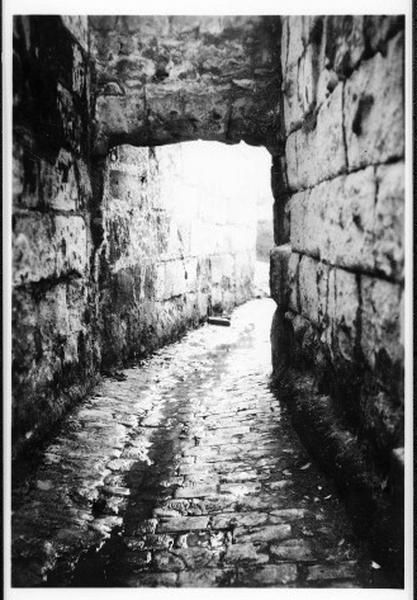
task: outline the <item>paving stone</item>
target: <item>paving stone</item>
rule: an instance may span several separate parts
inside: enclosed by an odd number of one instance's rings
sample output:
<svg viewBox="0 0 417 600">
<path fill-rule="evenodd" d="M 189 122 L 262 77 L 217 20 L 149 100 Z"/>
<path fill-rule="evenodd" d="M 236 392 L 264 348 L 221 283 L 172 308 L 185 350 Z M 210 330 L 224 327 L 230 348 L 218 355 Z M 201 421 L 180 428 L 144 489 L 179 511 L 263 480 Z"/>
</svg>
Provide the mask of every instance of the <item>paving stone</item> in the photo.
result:
<svg viewBox="0 0 417 600">
<path fill-rule="evenodd" d="M 243 483 L 230 483 L 220 484 L 219 489 L 220 493 L 229 493 L 234 495 L 238 497 L 256 493 L 261 489 L 261 485 L 256 482 L 247 482 Z"/>
<path fill-rule="evenodd" d="M 288 583 L 293 582 L 297 579 L 297 567 L 293 564 L 283 564 L 277 565 L 269 564 L 264 567 L 253 575 L 253 581 L 261 585 L 284 585 Z"/>
<path fill-rule="evenodd" d="M 175 549 L 175 554 L 182 559 L 188 570 L 198 570 L 204 568 L 216 567 L 219 563 L 219 555 L 218 551 L 202 547 L 194 546 L 196 547 L 183 548 Z"/>
<path fill-rule="evenodd" d="M 255 301 L 236 310 L 229 329 L 236 334 L 232 343 L 224 340 L 224 329 L 203 327 L 186 335 L 179 343 L 162 349 L 136 369 L 125 369 L 126 380 L 103 380 L 101 394 L 82 407 L 82 419 L 77 420 L 76 413 L 46 450 L 45 460 L 28 490 L 18 490 L 18 504 L 14 516 L 14 556 L 19 557 L 19 580 L 36 586 L 63 550 L 80 559 L 73 576 L 83 588 L 92 572 L 101 580 L 101 587 L 145 587 L 296 586 L 298 564 L 304 586 L 343 587 L 346 583 L 361 587 L 361 572 L 367 573 L 369 563 L 348 543 L 338 546 L 339 540 L 353 538 L 349 523 L 335 496 L 333 503 L 316 503 L 318 485 L 323 486 L 322 477 L 312 464 L 307 473 L 298 468 L 309 461 L 278 402 L 270 390 L 269 328 L 276 303 L 272 302 Z M 144 418 L 148 427 L 137 426 L 129 416 Z M 113 414 L 129 428 L 113 422 Z M 93 559 L 87 549 L 98 547 Z"/>
<path fill-rule="evenodd" d="M 181 571 L 185 569 L 185 565 L 183 560 L 177 555 L 167 551 L 156 551 L 154 553 L 152 566 L 158 571 L 175 572 Z"/>
<path fill-rule="evenodd" d="M 270 519 L 271 523 L 291 522 L 296 521 L 300 521 L 306 517 L 307 510 L 300 508 L 281 509 L 270 511 Z"/>
<path fill-rule="evenodd" d="M 302 539 L 290 539 L 278 545 L 273 545 L 270 547 L 270 551 L 273 556 L 284 560 L 297 561 L 310 561 L 314 559 L 311 548 L 311 544 L 307 541 Z"/>
<path fill-rule="evenodd" d="M 203 530 L 207 528 L 208 524 L 208 517 L 187 517 L 183 518 L 174 518 L 159 524 L 158 527 L 158 531 L 161 532 L 190 531 L 193 530 Z"/>
<path fill-rule="evenodd" d="M 259 526 L 266 522 L 269 517 L 267 513 L 257 512 L 251 512 L 245 513 L 239 512 L 241 513 L 229 513 L 216 515 L 211 522 L 211 527 L 214 529 L 226 529 L 233 525 L 239 526 L 243 528 L 246 527 Z"/>
<path fill-rule="evenodd" d="M 256 547 L 253 543 L 237 543 L 232 545 L 228 548 L 224 557 L 224 561 L 227 563 L 239 563 L 244 562 L 255 563 L 260 564 L 268 562 L 269 558 L 267 554 L 259 552 Z"/>
<path fill-rule="evenodd" d="M 194 486 L 189 485 L 189 486 L 180 487 L 176 489 L 175 494 L 175 498 L 203 498 L 203 497 L 215 495 L 217 490 L 216 486 L 208 485 L 210 486 L 201 485 L 192 485 Z"/>
<path fill-rule="evenodd" d="M 127 580 L 126 585 L 129 587 L 176 587 L 178 575 L 176 572 L 167 572 L 163 573 L 146 573 L 138 575 L 134 575 Z"/>
<path fill-rule="evenodd" d="M 228 569 L 203 569 L 205 570 L 184 571 L 179 574 L 178 579 L 178 586 L 181 587 L 202 587 L 200 588 L 218 586 L 221 581 L 228 575 Z"/>
<path fill-rule="evenodd" d="M 255 542 L 253 543 L 272 541 L 279 541 L 290 537 L 292 532 L 291 526 L 286 524 L 280 525 L 266 525 L 261 528 L 255 530 L 251 530 L 244 526 L 242 527 L 236 527 L 233 533 L 236 542 Z"/>
<path fill-rule="evenodd" d="M 339 579 L 352 579 L 357 577 L 357 571 L 356 567 L 357 563 L 354 560 L 336 565 L 314 565 L 307 568 L 307 572 L 306 581 L 312 581 L 330 580 Z"/>
</svg>

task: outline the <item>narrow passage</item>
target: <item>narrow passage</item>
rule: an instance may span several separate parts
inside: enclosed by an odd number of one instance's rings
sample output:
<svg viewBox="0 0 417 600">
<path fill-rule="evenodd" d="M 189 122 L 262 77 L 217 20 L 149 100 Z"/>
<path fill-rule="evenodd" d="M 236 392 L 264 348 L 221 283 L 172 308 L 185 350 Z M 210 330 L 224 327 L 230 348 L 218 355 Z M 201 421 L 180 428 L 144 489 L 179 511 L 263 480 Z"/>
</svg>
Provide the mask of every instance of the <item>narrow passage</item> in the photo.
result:
<svg viewBox="0 0 417 600">
<path fill-rule="evenodd" d="M 133 586 L 200 586 L 368 587 L 376 585 L 370 559 L 356 542 L 343 509 L 330 482 L 321 475 L 301 445 L 284 408 L 270 390 L 270 354 L 269 331 L 275 304 L 271 299 L 256 299 L 234 310 L 231 328 L 206 325 L 187 334 L 183 339 L 164 348 L 137 367 L 124 370 L 120 376 L 102 381 L 94 397 L 72 414 L 54 442 L 48 448 L 34 481 L 21 494 L 15 516 L 15 580 L 22 585 L 118 587 Z M 41 555 L 49 559 L 50 576 L 39 565 Z M 26 548 L 38 548 L 38 558 L 33 562 Z M 45 539 L 53 550 L 45 550 Z"/>
</svg>

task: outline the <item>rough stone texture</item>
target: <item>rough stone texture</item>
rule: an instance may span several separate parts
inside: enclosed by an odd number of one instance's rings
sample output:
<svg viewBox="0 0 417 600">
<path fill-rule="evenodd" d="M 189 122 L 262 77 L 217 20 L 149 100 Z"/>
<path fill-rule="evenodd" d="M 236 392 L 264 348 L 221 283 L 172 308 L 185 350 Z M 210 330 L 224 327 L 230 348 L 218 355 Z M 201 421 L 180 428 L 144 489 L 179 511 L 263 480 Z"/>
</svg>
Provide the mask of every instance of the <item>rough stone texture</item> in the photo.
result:
<svg viewBox="0 0 417 600">
<path fill-rule="evenodd" d="M 258 43 L 255 34 L 263 19 L 229 18 L 202 19 L 201 39 L 196 34 L 194 19 L 172 18 L 159 47 L 154 35 L 165 18 L 95 18 L 91 20 L 106 39 L 89 46 L 89 25 L 87 17 L 65 16 L 61 17 L 16 17 L 14 24 L 13 253 L 13 418 L 15 452 L 47 431 L 69 406 L 82 397 L 95 381 L 98 369 L 113 369 L 123 361 L 142 356 L 203 320 L 209 313 L 226 311 L 251 296 L 256 231 L 254 169 L 249 165 L 231 168 L 229 188 L 219 186 L 221 173 L 227 172 L 227 147 L 219 148 L 215 161 L 200 148 L 201 164 L 190 163 L 194 150 L 115 147 L 103 160 L 91 155 L 94 128 L 100 129 L 91 110 L 105 98 L 116 99 L 114 73 L 135 95 L 147 79 L 147 109 L 154 142 L 168 142 L 160 116 L 188 139 L 203 137 L 217 139 L 217 111 L 218 91 L 227 87 L 227 123 L 234 123 L 234 132 L 244 128 L 254 84 L 246 85 L 251 71 L 258 87 L 269 84 L 272 55 L 267 38 Z M 208 124 L 194 122 L 191 109 L 192 126 L 181 117 L 177 124 L 165 104 L 172 102 L 190 116 L 183 102 L 191 88 L 197 90 L 196 110 L 213 110 Z M 122 123 L 129 110 L 118 113 L 112 104 L 107 127 Z M 113 75 L 108 81 L 101 71 L 104 56 Z M 142 131 L 134 143 L 147 146 L 151 139 Z M 128 107 L 139 118 L 133 96 L 129 96 Z M 187 206 L 181 214 L 175 207 L 186 198 Z M 274 99 L 270 88 L 265 97 L 270 104 Z M 164 88 L 164 68 L 171 74 Z M 185 93 L 171 95 L 172 85 Z M 226 75 L 221 69 L 233 67 L 233 74 Z M 230 134 L 235 142 L 245 136 Z M 209 101 L 209 86 L 216 92 Z M 210 170 L 203 163 L 212 160 Z"/>
<path fill-rule="evenodd" d="M 373 496 L 365 508 L 372 517 L 376 543 L 401 571 L 401 547 L 385 533 L 391 519 L 401 539 L 401 498 L 399 468 L 391 472 L 392 452 L 403 445 L 403 328 L 400 315 L 403 290 L 404 120 L 404 19 L 398 16 L 296 16 L 292 17 L 91 17 L 15 17 L 14 78 L 13 218 L 14 242 L 13 352 L 14 434 L 17 447 L 34 438 L 39 426 L 48 429 L 65 408 L 86 393 L 100 365 L 115 367 L 116 360 L 134 358 L 200 318 L 210 308 L 232 305 L 241 292 L 230 284 L 238 270 L 245 281 L 248 260 L 241 222 L 225 236 L 225 223 L 195 230 L 188 247 L 182 226 L 171 227 L 166 194 L 151 191 L 160 179 L 156 167 L 163 154 L 144 154 L 132 170 L 127 159 L 106 151 L 125 142 L 147 146 L 200 138 L 265 145 L 273 153 L 274 239 L 281 249 L 273 252 L 271 282 L 278 307 L 272 324 L 273 365 L 285 388 L 289 379 L 314 382 L 308 394 L 321 419 L 324 405 L 347 432 L 352 456 L 355 448 L 367 448 L 362 461 L 371 467 Z M 230 509 L 232 496 L 242 492 L 241 482 L 222 481 L 221 511 Z M 351 462 L 333 457 L 333 468 L 361 488 Z M 176 555 L 175 566 L 158 580 L 177 583 L 180 558 Z M 295 531 L 293 554 L 308 554 Z M 147 564 L 148 553 L 133 552 L 129 560 Z M 231 435 L 250 436 L 251 431 L 231 432 L 224 428 L 223 439 L 229 444 Z M 219 250 L 228 235 L 242 246 Z M 282 477 L 273 484 L 280 493 L 291 488 Z M 193 464 L 197 450 L 188 448 L 184 463 Z M 131 215 L 148 215 L 152 227 Z M 251 506 L 262 510 L 262 498 L 252 499 Z M 94 531 L 105 531 L 109 523 L 97 522 Z M 217 451 L 207 451 L 207 462 L 215 461 Z M 250 456 L 260 459 L 263 451 L 254 450 Z M 233 457 L 240 451 L 232 446 L 227 452 Z M 143 426 L 153 427 L 153 417 Z M 116 501 L 108 510 L 118 511 Z M 247 487 L 256 491 L 257 481 Z"/>
<path fill-rule="evenodd" d="M 352 448 L 366 447 L 364 462 L 375 480 L 366 493 L 370 507 L 367 513 L 384 560 L 395 564 L 400 582 L 402 567 L 402 506 L 398 470 L 390 470 L 392 450 L 403 444 L 403 333 L 401 320 L 404 274 L 404 21 L 400 16 L 350 16 L 283 17 L 281 45 L 283 131 L 285 138 L 285 169 L 287 181 L 282 176 L 282 166 L 274 172 L 272 186 L 280 210 L 275 211 L 275 232 L 281 232 L 289 227 L 288 238 L 275 237 L 277 247 L 271 254 L 271 291 L 278 305 L 272 332 L 274 370 L 278 387 L 285 394 L 313 451 L 322 438 L 324 447 L 335 432 L 326 433 L 321 406 L 324 402 L 334 419 L 330 429 L 342 426 L 356 437 L 346 455 L 352 457 Z M 329 452 L 322 464 L 338 477 L 355 480 L 351 470 L 352 458 L 340 459 Z M 314 422 L 317 435 L 310 434 L 303 420 Z M 286 261 L 281 260 L 283 242 L 289 242 L 285 247 Z M 321 570 L 318 566 L 309 576 L 316 577 Z M 396 523 L 397 537 L 390 528 L 390 523 Z"/>
<path fill-rule="evenodd" d="M 269 387 L 270 370 L 269 327 L 275 303 L 270 298 L 249 302 L 234 311 L 230 329 L 207 325 L 186 335 L 183 339 L 160 350 L 139 367 L 125 369 L 120 380 L 105 378 L 97 388 L 96 394 L 76 409 L 44 451 L 36 471 L 16 485 L 13 503 L 13 583 L 20 587 L 139 587 L 168 586 L 193 587 L 315 587 L 319 579 L 331 579 L 336 587 L 347 579 L 356 587 L 383 587 L 384 575 L 371 569 L 370 558 L 360 547 L 333 487 L 309 459 L 292 428 L 289 415 Z M 221 485 L 234 480 L 235 485 L 224 495 Z M 179 498 L 177 491 L 188 488 L 187 498 Z M 202 499 L 199 491 L 203 485 L 209 490 Z M 281 486 L 283 478 L 292 485 Z"/>
<path fill-rule="evenodd" d="M 324 180 L 333 177 L 346 170 L 346 154 L 343 135 L 343 83 L 339 83 L 327 100 L 320 108 L 317 115 L 314 119 L 316 123 L 306 120 L 303 128 L 297 130 L 289 135 L 286 142 L 287 174 L 289 187 L 293 190 L 311 187 Z"/>
<path fill-rule="evenodd" d="M 95 152 L 103 153 L 114 144 L 157 145 L 199 138 L 235 143 L 242 139 L 253 144 L 276 145 L 276 109 L 278 98 L 279 82 L 277 33 L 279 26 L 278 17 L 204 16 L 132 16 L 107 17 L 90 17 L 91 51 L 97 68 L 95 112 L 96 127 Z"/>
<path fill-rule="evenodd" d="M 63 409 L 84 395 L 93 381 L 99 358 L 99 350 L 94 340 L 94 328 L 87 324 L 92 312 L 93 285 L 90 272 L 91 242 L 89 205 L 92 195 L 89 167 L 89 105 L 88 88 L 89 72 L 86 39 L 85 19 L 52 17 L 14 17 L 14 99 L 13 112 L 14 141 L 13 164 L 13 431 L 15 448 L 19 449 L 24 441 L 36 439 L 39 428 L 50 425 Z"/>
<path fill-rule="evenodd" d="M 103 226 L 103 242 L 100 252 L 107 271 L 102 271 L 102 285 L 100 311 L 102 320 L 104 365 L 110 366 L 120 358 L 129 359 L 141 356 L 184 331 L 187 326 L 198 324 L 210 314 L 230 311 L 233 306 L 251 297 L 255 258 L 256 224 L 255 186 L 251 182 L 250 159 L 241 148 L 238 158 L 229 155 L 231 150 L 225 146 L 212 148 L 199 144 L 169 146 L 153 150 L 121 146 L 111 152 L 106 164 L 102 210 Z"/>
<path fill-rule="evenodd" d="M 382 163 L 395 159 L 400 159 L 404 154 L 404 97 L 403 93 L 404 71 L 404 35 L 401 31 L 388 43 L 387 54 L 384 58 L 379 52 L 372 58 L 362 64 L 346 84 L 344 103 L 344 114 L 348 164 L 350 169 L 355 169 L 371 164 Z"/>
</svg>

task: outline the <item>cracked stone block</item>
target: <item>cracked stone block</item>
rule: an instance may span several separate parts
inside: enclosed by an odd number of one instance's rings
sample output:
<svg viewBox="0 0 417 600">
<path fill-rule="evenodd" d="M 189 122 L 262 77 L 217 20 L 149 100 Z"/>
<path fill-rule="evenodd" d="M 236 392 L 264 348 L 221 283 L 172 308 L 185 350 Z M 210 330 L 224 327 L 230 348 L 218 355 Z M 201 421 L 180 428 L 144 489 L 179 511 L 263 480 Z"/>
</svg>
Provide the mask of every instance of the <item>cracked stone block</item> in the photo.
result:
<svg viewBox="0 0 417 600">
<path fill-rule="evenodd" d="M 328 182 L 324 182 L 315 187 L 311 191 L 298 193 L 291 198 L 289 208 L 291 219 L 290 238 L 293 249 L 299 252 L 306 253 L 331 264 L 358 270 L 369 271 L 375 269 L 375 242 L 377 223 L 375 212 L 376 184 L 373 167 L 369 167 L 351 175 L 338 177 Z M 379 229 L 379 236 L 383 238 L 392 235 L 388 230 L 386 234 Z"/>
<path fill-rule="evenodd" d="M 401 31 L 389 42 L 386 57 L 379 52 L 372 58 L 361 64 L 358 70 L 354 72 L 346 84 L 344 100 L 344 116 L 349 170 L 351 170 L 371 164 L 382 163 L 395 158 L 401 158 L 404 153 L 404 35 Z"/>
<path fill-rule="evenodd" d="M 342 120 L 343 84 L 339 83 L 329 97 L 320 108 L 317 115 L 316 123 L 312 123 L 310 128 L 306 126 L 289 135 L 286 144 L 287 172 L 289 187 L 295 191 L 313 186 L 322 181 L 336 176 L 345 171 L 346 167 L 346 160 Z"/>
</svg>

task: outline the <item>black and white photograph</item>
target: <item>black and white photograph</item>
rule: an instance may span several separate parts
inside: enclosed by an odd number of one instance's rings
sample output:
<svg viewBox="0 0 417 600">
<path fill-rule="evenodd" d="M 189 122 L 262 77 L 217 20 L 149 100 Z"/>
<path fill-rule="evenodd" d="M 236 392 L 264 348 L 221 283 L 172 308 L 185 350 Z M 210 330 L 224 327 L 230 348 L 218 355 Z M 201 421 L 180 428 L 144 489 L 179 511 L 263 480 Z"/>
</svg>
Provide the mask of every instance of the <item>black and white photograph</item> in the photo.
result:
<svg viewBox="0 0 417 600">
<path fill-rule="evenodd" d="M 5 582 L 11 600 L 30 590 L 81 598 L 80 587 L 99 599 L 101 592 L 147 594 L 147 588 L 165 589 L 168 598 L 178 588 L 217 588 L 275 589 L 275 595 L 290 593 L 332 598 L 342 589 L 366 590 L 372 598 L 412 598 L 412 496 L 411 241 L 411 2 L 399 2 L 381 15 L 360 2 L 343 12 L 307 4 L 294 15 L 290 4 L 227 4 L 212 15 L 208 4 L 186 10 L 180 5 L 122 3 L 73 8 L 70 2 L 21 11 L 9 2 L 4 22 L 4 107 L 3 284 L 4 296 Z"/>
</svg>

